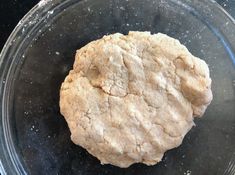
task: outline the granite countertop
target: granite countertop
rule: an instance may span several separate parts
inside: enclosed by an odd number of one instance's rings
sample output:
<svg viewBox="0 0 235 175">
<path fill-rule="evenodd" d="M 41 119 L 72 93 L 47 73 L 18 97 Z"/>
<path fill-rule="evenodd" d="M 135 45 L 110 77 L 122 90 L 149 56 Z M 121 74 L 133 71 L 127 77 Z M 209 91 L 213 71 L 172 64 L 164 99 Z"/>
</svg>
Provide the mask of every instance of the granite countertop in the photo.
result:
<svg viewBox="0 0 235 175">
<path fill-rule="evenodd" d="M 1 50 L 7 39 L 14 28 L 17 24 L 20 19 L 36 4 L 40 1 L 38 0 L 22 0 L 24 1 L 16 0 L 4 0 L 0 2 L 0 50 Z M 228 13 L 235 18 L 235 0 L 216 0 Z"/>
</svg>

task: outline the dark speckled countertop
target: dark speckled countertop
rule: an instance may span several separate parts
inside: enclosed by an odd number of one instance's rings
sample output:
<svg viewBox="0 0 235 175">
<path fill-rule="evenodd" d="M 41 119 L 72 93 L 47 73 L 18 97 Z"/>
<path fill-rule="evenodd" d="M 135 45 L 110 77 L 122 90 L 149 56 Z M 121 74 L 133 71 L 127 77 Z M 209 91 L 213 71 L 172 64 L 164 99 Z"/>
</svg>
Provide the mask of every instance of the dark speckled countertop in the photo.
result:
<svg viewBox="0 0 235 175">
<path fill-rule="evenodd" d="M 37 3 L 40 1 L 38 0 L 0 0 L 0 51 L 12 31 L 17 24 L 20 19 Z M 227 12 L 235 18 L 235 0 L 216 0 Z"/>
</svg>

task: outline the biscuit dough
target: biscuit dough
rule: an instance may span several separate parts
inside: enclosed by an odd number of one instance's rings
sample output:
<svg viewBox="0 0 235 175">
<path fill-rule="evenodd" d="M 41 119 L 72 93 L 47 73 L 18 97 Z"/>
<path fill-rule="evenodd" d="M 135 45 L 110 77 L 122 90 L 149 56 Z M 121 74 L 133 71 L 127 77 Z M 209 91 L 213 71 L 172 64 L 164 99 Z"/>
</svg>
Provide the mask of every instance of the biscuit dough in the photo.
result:
<svg viewBox="0 0 235 175">
<path fill-rule="evenodd" d="M 177 147 L 181 144 L 184 137 L 194 124 L 193 118 L 202 116 L 212 99 L 211 85 L 211 81 L 207 64 L 202 60 L 192 55 L 179 41 L 164 34 L 159 33 L 152 35 L 148 32 L 129 32 L 129 35 L 116 34 L 105 36 L 101 39 L 91 42 L 77 51 L 73 69 L 66 78 L 62 85 L 60 93 L 60 109 L 67 122 L 71 132 L 71 138 L 74 143 L 83 147 L 91 154 L 99 159 L 102 164 L 110 164 L 122 167 L 127 167 L 134 163 L 140 162 L 149 165 L 153 165 L 160 161 L 167 150 Z"/>
</svg>

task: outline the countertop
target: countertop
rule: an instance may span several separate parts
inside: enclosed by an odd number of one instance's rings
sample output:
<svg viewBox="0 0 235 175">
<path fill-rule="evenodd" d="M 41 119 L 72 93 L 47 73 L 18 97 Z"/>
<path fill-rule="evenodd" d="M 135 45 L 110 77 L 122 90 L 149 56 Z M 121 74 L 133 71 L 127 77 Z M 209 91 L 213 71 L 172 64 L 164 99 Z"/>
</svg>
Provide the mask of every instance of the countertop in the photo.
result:
<svg viewBox="0 0 235 175">
<path fill-rule="evenodd" d="M 0 50 L 1 50 L 5 43 L 7 39 L 21 18 L 35 5 L 40 1 L 38 0 L 1 0 L 0 3 Z M 235 0 L 216 0 L 228 13 L 235 18 Z"/>
</svg>

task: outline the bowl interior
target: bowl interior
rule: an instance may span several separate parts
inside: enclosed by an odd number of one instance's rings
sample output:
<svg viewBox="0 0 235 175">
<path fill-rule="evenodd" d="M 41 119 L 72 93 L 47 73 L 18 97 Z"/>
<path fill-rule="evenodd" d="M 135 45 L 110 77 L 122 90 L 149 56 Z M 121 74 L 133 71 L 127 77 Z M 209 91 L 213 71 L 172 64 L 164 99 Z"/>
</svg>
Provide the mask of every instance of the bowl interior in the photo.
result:
<svg viewBox="0 0 235 175">
<path fill-rule="evenodd" d="M 36 34 L 26 39 L 24 53 L 18 53 L 19 61 L 15 70 L 12 74 L 14 83 L 9 87 L 11 92 L 10 97 L 13 103 L 9 105 L 10 115 L 11 133 L 20 162 L 29 174 L 75 174 L 91 175 L 96 174 L 130 174 L 134 175 L 143 174 L 157 174 L 166 175 L 190 173 L 197 174 L 223 174 L 229 165 L 229 161 L 234 161 L 235 149 L 235 71 L 231 56 L 233 52 L 229 54 L 226 48 L 226 41 L 221 40 L 216 33 L 208 24 L 203 17 L 199 17 L 183 4 L 172 0 L 163 0 L 159 1 L 151 0 L 126 0 L 122 1 L 102 0 L 86 0 L 82 1 L 74 1 L 54 10 L 48 12 L 47 25 L 38 26 L 35 30 Z M 155 33 L 162 32 L 180 40 L 182 44 L 186 45 L 191 53 L 203 59 L 208 63 L 213 83 L 212 87 L 214 98 L 203 118 L 196 120 L 196 125 L 186 136 L 181 146 L 166 153 L 162 162 L 154 166 L 147 166 L 140 164 L 136 164 L 126 169 L 122 169 L 109 165 L 100 165 L 99 161 L 90 155 L 82 148 L 73 144 L 70 140 L 70 133 L 66 123 L 59 111 L 59 94 L 60 86 L 73 64 L 75 51 L 94 39 L 98 39 L 104 35 L 118 32 L 126 34 L 131 30 L 148 31 Z M 186 4 L 190 7 L 190 3 Z"/>
</svg>

